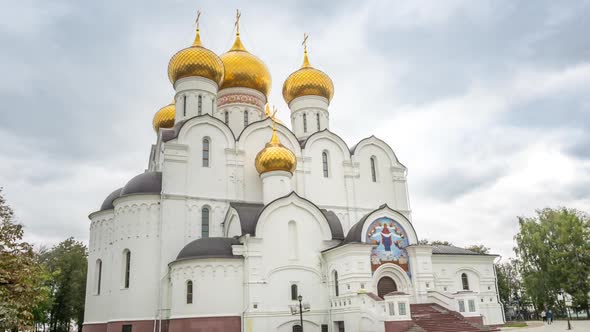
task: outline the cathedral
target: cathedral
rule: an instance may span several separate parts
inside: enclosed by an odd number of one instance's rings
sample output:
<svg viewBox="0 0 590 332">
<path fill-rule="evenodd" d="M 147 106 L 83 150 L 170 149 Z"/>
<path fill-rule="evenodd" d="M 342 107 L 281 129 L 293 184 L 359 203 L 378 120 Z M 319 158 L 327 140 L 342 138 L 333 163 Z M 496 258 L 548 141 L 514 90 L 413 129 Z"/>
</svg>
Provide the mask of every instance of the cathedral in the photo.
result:
<svg viewBox="0 0 590 332">
<path fill-rule="evenodd" d="M 438 323 L 454 320 L 459 328 L 447 331 L 480 331 L 504 323 L 503 308 L 499 301 L 494 261 L 498 255 L 484 255 L 453 246 L 420 245 L 414 229 L 407 184 L 407 169 L 386 142 L 371 135 L 350 147 L 330 124 L 334 83 L 310 57 L 304 40 L 302 65 L 284 80 L 282 94 L 290 113 L 290 124 L 280 123 L 268 100 L 271 83 L 270 71 L 260 58 L 249 52 L 240 37 L 239 18 L 237 14 L 234 45 L 220 56 L 205 47 L 200 38 L 198 20 L 194 43 L 174 54 L 168 63 L 168 77 L 174 89 L 171 103 L 158 110 L 152 120 L 156 135 L 146 169 L 107 196 L 98 210 L 91 213 L 84 332 L 306 331 L 440 331 L 428 317 L 438 317 Z"/>
</svg>

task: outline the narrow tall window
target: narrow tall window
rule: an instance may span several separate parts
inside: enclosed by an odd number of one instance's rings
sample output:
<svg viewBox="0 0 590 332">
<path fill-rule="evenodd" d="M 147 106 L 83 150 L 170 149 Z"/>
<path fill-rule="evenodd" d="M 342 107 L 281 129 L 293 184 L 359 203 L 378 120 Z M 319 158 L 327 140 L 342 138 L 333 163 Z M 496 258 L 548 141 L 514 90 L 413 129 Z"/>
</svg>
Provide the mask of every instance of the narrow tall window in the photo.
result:
<svg viewBox="0 0 590 332">
<path fill-rule="evenodd" d="M 130 284 L 130 264 L 131 254 L 129 250 L 126 250 L 124 254 L 125 260 L 124 282 L 124 288 L 129 288 Z"/>
<path fill-rule="evenodd" d="M 322 159 L 323 171 L 323 175 L 326 179 L 329 175 L 328 170 L 328 156 L 326 151 L 322 152 Z"/>
<path fill-rule="evenodd" d="M 303 114 L 303 123 L 304 133 L 307 133 L 307 119 L 306 114 Z"/>
<path fill-rule="evenodd" d="M 466 273 L 462 273 L 461 278 L 462 282 L 462 286 L 463 290 L 469 290 L 469 284 L 468 277 Z"/>
<path fill-rule="evenodd" d="M 190 279 L 186 284 L 186 300 L 187 304 L 192 304 L 193 302 L 193 283 Z"/>
<path fill-rule="evenodd" d="M 202 113 L 202 97 L 200 94 L 198 97 L 198 115 L 201 115 Z"/>
<path fill-rule="evenodd" d="M 339 296 L 339 288 L 338 275 L 337 271 L 334 271 L 334 284 L 335 296 Z"/>
<path fill-rule="evenodd" d="M 401 302 L 399 303 L 398 304 L 398 309 L 399 309 L 398 311 L 399 315 L 406 315 L 406 303 L 402 302 Z"/>
<path fill-rule="evenodd" d="M 376 171 L 376 166 L 375 159 L 376 159 L 373 155 L 370 159 L 371 169 L 372 182 L 376 182 L 377 178 Z"/>
<path fill-rule="evenodd" d="M 244 127 L 248 126 L 249 119 L 248 116 L 248 112 L 249 111 L 245 110 L 243 115 L 244 119 L 243 118 L 244 123 Z"/>
<path fill-rule="evenodd" d="M 186 105 L 187 99 L 186 95 L 184 96 L 183 97 L 183 116 L 186 116 Z"/>
<path fill-rule="evenodd" d="M 203 142 L 202 153 L 202 166 L 205 167 L 209 167 L 210 163 L 210 142 L 208 138 L 204 138 L 202 144 Z"/>
<path fill-rule="evenodd" d="M 471 300 L 468 300 L 468 304 L 469 312 L 474 312 L 476 311 L 475 306 L 475 301 L 473 299 L 469 299 Z"/>
<path fill-rule="evenodd" d="M 298 286 L 296 284 L 292 284 L 291 287 L 291 300 L 298 300 Z"/>
<path fill-rule="evenodd" d="M 464 300 L 458 300 L 459 308 L 459 312 L 465 312 L 465 304 Z"/>
<path fill-rule="evenodd" d="M 316 115 L 317 131 L 320 131 L 320 115 L 318 112 Z"/>
<path fill-rule="evenodd" d="M 229 125 L 229 112 L 226 110 L 224 113 L 224 121 L 226 125 Z"/>
<path fill-rule="evenodd" d="M 208 238 L 209 236 L 209 221 L 210 217 L 209 212 L 209 208 L 207 207 L 203 207 L 202 210 L 202 238 Z"/>
<path fill-rule="evenodd" d="M 298 324 L 296 326 L 295 324 L 292 328 L 292 332 L 302 332 L 303 330 L 302 326 Z"/>
<path fill-rule="evenodd" d="M 102 262 L 99 258 L 96 263 L 97 274 L 96 283 L 96 291 L 97 295 L 100 295 L 101 289 L 102 268 Z"/>
<path fill-rule="evenodd" d="M 395 315 L 395 304 L 392 302 L 390 302 L 389 305 L 389 315 L 391 316 Z"/>
</svg>

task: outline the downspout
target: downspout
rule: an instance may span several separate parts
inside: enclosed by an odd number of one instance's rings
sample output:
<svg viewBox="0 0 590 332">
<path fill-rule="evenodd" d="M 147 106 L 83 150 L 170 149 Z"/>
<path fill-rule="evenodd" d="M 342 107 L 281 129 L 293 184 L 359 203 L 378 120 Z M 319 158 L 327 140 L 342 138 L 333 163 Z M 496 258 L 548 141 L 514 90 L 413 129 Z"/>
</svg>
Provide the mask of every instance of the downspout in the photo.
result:
<svg viewBox="0 0 590 332">
<path fill-rule="evenodd" d="M 241 332 L 245 332 L 245 314 L 248 308 L 249 304 L 249 262 L 248 245 L 250 234 L 246 234 L 244 238 L 243 246 L 244 262 L 243 276 L 244 290 L 243 308 L 242 312 L 241 327 Z"/>
<path fill-rule="evenodd" d="M 503 323 L 507 322 L 506 321 L 505 314 L 505 310 L 504 305 L 501 301 L 499 294 L 498 282 L 497 275 L 496 267 L 496 263 L 494 261 L 493 265 L 495 282 L 496 294 L 498 302 L 501 306 L 501 308 Z M 500 261 L 502 257 L 500 256 L 497 257 L 499 258 L 498 262 Z"/>
</svg>

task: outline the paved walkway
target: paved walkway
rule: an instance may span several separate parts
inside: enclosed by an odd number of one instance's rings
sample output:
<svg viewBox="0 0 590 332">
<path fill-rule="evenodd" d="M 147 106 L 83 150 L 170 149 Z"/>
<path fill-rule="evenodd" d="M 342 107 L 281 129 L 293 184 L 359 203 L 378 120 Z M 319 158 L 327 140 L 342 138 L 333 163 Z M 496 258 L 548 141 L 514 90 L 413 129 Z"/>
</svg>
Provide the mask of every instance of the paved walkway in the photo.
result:
<svg viewBox="0 0 590 332">
<path fill-rule="evenodd" d="M 554 321 L 552 325 L 543 324 L 537 321 L 533 322 L 527 322 L 530 327 L 522 328 L 503 328 L 502 331 L 511 331 L 518 332 L 516 331 L 531 332 L 538 332 L 563 331 L 567 331 L 567 321 Z M 575 321 L 571 321 L 572 331 L 581 331 L 590 332 L 590 320 L 582 320 L 578 321 L 574 320 Z"/>
</svg>

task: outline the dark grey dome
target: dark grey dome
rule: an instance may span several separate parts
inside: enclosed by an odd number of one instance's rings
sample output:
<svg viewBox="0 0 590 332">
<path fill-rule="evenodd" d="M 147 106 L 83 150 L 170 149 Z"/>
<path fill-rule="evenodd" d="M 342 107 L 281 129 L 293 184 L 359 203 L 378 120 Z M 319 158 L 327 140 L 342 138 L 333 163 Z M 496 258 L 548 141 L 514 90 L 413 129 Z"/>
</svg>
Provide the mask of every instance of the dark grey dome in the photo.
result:
<svg viewBox="0 0 590 332">
<path fill-rule="evenodd" d="M 239 245 L 240 243 L 237 238 L 231 238 L 214 237 L 210 238 L 202 238 L 191 242 L 184 247 L 177 256 L 177 260 L 181 260 L 195 258 L 230 258 L 237 257 L 232 254 L 232 245 Z"/>
<path fill-rule="evenodd" d="M 106 197 L 102 204 L 100 208 L 100 211 L 108 210 L 110 209 L 114 209 L 113 201 L 119 197 L 123 188 L 118 188 Z"/>
<path fill-rule="evenodd" d="M 120 195 L 121 196 L 133 194 L 160 194 L 162 189 L 162 172 L 151 172 L 146 172 L 138 175 L 131 179 L 122 189 Z"/>
</svg>

